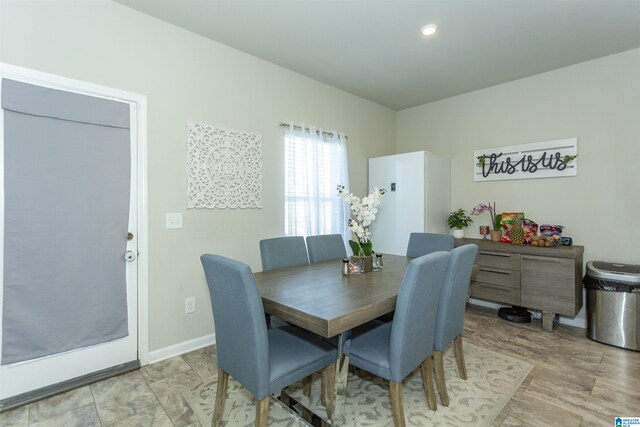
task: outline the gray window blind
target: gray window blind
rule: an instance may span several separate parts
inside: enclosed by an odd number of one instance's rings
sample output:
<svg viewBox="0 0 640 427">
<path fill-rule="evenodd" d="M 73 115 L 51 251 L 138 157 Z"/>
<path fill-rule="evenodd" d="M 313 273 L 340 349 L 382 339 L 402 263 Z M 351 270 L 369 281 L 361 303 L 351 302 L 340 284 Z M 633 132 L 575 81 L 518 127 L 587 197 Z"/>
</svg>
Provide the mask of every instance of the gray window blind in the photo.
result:
<svg viewBox="0 0 640 427">
<path fill-rule="evenodd" d="M 30 360 L 127 336 L 126 269 L 124 259 L 130 200 L 130 160 L 129 104 L 2 79 L 1 105 L 4 111 L 4 147 L 5 193 L 2 346 L 2 364 Z"/>
</svg>

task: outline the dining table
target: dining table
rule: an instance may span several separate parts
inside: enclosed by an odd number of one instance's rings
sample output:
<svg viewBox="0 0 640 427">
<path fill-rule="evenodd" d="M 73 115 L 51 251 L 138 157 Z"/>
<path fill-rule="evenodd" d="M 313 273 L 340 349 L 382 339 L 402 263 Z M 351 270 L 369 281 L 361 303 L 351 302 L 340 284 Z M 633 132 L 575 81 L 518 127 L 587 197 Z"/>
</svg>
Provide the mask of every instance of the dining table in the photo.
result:
<svg viewBox="0 0 640 427">
<path fill-rule="evenodd" d="M 333 338 L 338 350 L 334 395 L 334 410 L 328 421 L 333 425 L 344 425 L 345 419 L 344 409 L 345 405 L 348 371 L 348 355 L 343 354 L 342 347 L 347 334 L 353 329 L 394 310 L 399 289 L 406 269 L 412 258 L 385 254 L 382 268 L 376 271 L 346 275 L 342 275 L 342 260 L 333 260 L 255 273 L 255 277 L 262 300 L 265 312 L 306 330 L 325 338 Z"/>
</svg>

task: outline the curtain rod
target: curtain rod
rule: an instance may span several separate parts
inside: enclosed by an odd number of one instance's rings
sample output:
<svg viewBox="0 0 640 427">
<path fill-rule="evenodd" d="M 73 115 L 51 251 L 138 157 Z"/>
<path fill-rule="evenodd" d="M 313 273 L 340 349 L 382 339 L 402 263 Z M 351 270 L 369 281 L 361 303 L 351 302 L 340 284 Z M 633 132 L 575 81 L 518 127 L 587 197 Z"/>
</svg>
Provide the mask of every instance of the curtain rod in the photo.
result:
<svg viewBox="0 0 640 427">
<path fill-rule="evenodd" d="M 323 131 L 322 133 L 331 137 L 335 136 L 333 132 L 329 132 Z M 280 122 L 280 127 L 289 127 L 289 125 L 288 123 Z M 302 126 L 294 125 L 294 129 L 296 129 L 303 130 Z M 348 139 L 347 135 L 344 135 L 345 140 Z M 304 130 L 309 130 L 311 130 L 309 128 L 305 127 Z M 321 132 L 317 130 L 316 129 L 316 133 L 318 134 Z"/>
</svg>

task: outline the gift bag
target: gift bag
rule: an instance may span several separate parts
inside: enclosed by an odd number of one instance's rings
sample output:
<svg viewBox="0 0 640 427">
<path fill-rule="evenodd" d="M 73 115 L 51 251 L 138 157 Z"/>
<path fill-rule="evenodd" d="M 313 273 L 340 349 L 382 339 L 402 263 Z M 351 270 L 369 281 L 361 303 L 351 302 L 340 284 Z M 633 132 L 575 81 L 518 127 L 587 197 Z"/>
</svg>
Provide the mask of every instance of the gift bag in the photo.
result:
<svg viewBox="0 0 640 427">
<path fill-rule="evenodd" d="M 536 236 L 537 236 L 538 230 L 538 224 L 537 224 L 533 221 L 525 218 L 523 224 L 523 228 L 525 236 L 525 243 L 530 243 L 532 238 Z"/>
<path fill-rule="evenodd" d="M 563 226 L 559 225 L 542 224 L 540 227 L 540 234 L 544 236 L 557 236 L 561 237 L 563 229 Z"/>
</svg>

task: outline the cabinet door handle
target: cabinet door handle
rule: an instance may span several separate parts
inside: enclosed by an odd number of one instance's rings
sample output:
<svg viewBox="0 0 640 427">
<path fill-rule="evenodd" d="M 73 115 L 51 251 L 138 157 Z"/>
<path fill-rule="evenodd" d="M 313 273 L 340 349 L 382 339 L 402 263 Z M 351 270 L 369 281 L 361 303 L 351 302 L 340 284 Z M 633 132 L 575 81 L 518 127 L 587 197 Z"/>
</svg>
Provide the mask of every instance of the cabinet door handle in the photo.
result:
<svg viewBox="0 0 640 427">
<path fill-rule="evenodd" d="M 512 274 L 510 272 L 500 271 L 487 268 L 479 268 L 479 271 L 494 273 L 497 274 L 508 275 Z"/>
<path fill-rule="evenodd" d="M 526 256 L 522 256 L 522 257 L 523 260 L 527 260 L 545 263 L 550 263 L 559 264 L 561 261 L 557 259 L 553 258 L 545 258 L 543 259 L 539 258 L 535 258 Z"/>
<path fill-rule="evenodd" d="M 487 256 L 499 257 L 504 258 L 510 258 L 511 256 L 510 254 L 492 253 L 491 253 L 480 251 L 479 254 Z"/>
<path fill-rule="evenodd" d="M 504 292 L 509 292 L 510 290 L 510 289 L 494 285 L 486 284 L 481 284 L 480 286 Z"/>
</svg>

